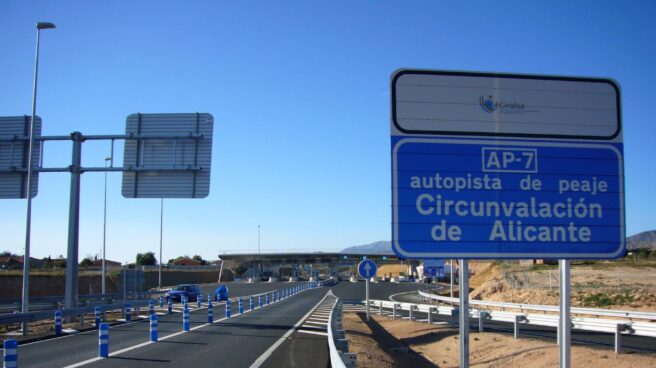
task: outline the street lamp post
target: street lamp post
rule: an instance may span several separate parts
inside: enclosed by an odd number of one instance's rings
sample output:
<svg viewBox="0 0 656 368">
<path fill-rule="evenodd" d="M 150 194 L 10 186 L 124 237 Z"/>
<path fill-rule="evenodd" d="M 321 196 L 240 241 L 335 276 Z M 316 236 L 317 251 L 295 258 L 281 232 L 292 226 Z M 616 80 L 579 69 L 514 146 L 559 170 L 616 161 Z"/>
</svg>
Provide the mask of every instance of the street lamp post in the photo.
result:
<svg viewBox="0 0 656 368">
<path fill-rule="evenodd" d="M 260 231 L 261 227 L 262 226 L 258 225 L 258 249 L 259 267 L 259 272 L 258 276 L 261 280 L 262 274 L 262 261 L 261 257 L 260 236 Z"/>
<path fill-rule="evenodd" d="M 33 92 L 32 111 L 30 123 L 30 131 L 27 170 L 27 178 L 26 182 L 27 186 L 26 194 L 27 200 L 26 228 L 25 245 L 23 261 L 23 278 L 22 301 L 22 305 L 21 312 L 26 313 L 29 309 L 29 279 L 30 257 L 31 224 L 32 172 L 34 133 L 34 122 L 36 115 L 36 104 L 37 90 L 38 70 L 39 50 L 40 30 L 45 29 L 52 29 L 56 27 L 53 23 L 41 22 L 36 24 L 37 31 L 34 76 Z M 27 322 L 22 322 L 22 331 L 23 335 L 27 335 L 28 331 L 28 327 Z"/>
<path fill-rule="evenodd" d="M 106 238 L 107 209 L 107 170 L 104 173 L 104 203 L 103 226 L 103 236 L 102 259 L 102 272 L 101 290 L 103 302 L 106 294 Z M 113 165 L 112 158 L 108 156 L 105 160 L 105 167 L 107 167 L 107 164 Z"/>
</svg>

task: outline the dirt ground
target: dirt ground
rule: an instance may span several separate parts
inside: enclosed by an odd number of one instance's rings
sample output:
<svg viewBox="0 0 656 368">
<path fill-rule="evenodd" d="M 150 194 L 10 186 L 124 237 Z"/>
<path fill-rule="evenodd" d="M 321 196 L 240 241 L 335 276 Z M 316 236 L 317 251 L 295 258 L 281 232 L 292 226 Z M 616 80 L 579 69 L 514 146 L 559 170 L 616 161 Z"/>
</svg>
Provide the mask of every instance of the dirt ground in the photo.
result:
<svg viewBox="0 0 656 368">
<path fill-rule="evenodd" d="M 578 265 L 571 268 L 572 289 L 571 293 L 572 307 L 582 307 L 650 311 L 656 310 L 656 267 L 647 267 L 636 265 L 623 265 L 601 264 L 599 265 Z M 489 262 L 472 262 L 472 274 L 470 283 L 474 289 L 469 296 L 474 299 L 519 303 L 558 305 L 558 268 L 533 269 L 525 266 L 513 266 L 501 265 Z"/>
<path fill-rule="evenodd" d="M 367 324 L 363 313 L 344 313 L 344 326 L 349 344 L 349 351 L 357 353 L 358 367 L 371 368 L 413 367 L 459 367 L 459 349 L 458 330 L 445 325 L 429 326 L 425 324 L 372 315 L 372 321 Z M 544 341 L 527 337 L 521 337 L 516 341 L 511 335 L 491 332 L 480 333 L 472 331 L 470 335 L 470 367 L 559 367 L 559 351 L 554 341 Z M 636 353 L 615 355 L 611 348 L 605 347 L 600 348 L 578 345 L 572 345 L 572 367 L 604 367 L 623 368 L 656 367 L 656 354 Z"/>
</svg>

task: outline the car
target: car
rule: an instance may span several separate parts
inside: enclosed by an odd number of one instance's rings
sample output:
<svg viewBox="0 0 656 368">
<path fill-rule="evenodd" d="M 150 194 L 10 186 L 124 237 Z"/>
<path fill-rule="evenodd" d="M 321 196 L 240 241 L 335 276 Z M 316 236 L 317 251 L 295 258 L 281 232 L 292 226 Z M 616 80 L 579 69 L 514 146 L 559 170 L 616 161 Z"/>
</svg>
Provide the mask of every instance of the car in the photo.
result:
<svg viewBox="0 0 656 368">
<path fill-rule="evenodd" d="M 221 285 L 215 289 L 215 301 L 219 302 L 228 300 L 228 290 L 227 286 L 223 285 Z"/>
<path fill-rule="evenodd" d="M 175 287 L 171 290 L 167 292 L 165 296 L 167 300 L 169 299 L 173 301 L 181 301 L 184 295 L 188 301 L 196 301 L 199 295 L 201 295 L 201 291 L 198 285 L 192 284 L 182 284 Z"/>
</svg>

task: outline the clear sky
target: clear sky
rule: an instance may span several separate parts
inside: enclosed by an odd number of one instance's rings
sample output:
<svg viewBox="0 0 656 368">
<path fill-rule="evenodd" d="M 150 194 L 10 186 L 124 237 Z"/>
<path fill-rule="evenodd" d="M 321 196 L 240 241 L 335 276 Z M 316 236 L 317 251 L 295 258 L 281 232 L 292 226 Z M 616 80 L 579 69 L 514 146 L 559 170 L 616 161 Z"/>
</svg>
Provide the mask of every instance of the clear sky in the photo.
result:
<svg viewBox="0 0 656 368">
<path fill-rule="evenodd" d="M 262 225 L 262 249 L 266 251 L 299 249 L 328 251 L 391 238 L 390 198 L 389 85 L 391 73 L 400 67 L 610 77 L 621 83 L 624 125 L 627 235 L 656 228 L 654 185 L 656 181 L 656 125 L 654 120 L 656 47 L 656 2 L 584 1 L 451 2 L 369 1 L 35 1 L 0 0 L 0 116 L 30 114 L 33 77 L 35 21 L 55 22 L 57 29 L 42 31 L 37 112 L 44 120 L 43 135 L 68 134 L 76 130 L 86 134 L 123 133 L 127 115 L 138 112 L 210 112 L 215 118 L 210 197 L 203 199 L 165 199 L 164 260 L 188 253 L 214 260 L 221 251 L 257 251 L 257 225 Z M 120 192 L 121 174 L 109 174 L 107 258 L 122 262 L 133 261 L 136 252 L 159 251 L 159 199 L 124 199 Z M 33 257 L 66 255 L 69 175 L 47 173 L 40 176 L 39 194 L 33 202 Z M 85 173 L 82 179 L 80 257 L 99 253 L 102 245 L 103 173 Z M 0 205 L 0 249 L 23 253 L 26 200 L 1 200 Z M 45 166 L 70 165 L 70 143 L 48 143 L 45 152 Z M 102 166 L 109 151 L 109 143 L 89 143 L 83 145 L 83 165 Z"/>
</svg>

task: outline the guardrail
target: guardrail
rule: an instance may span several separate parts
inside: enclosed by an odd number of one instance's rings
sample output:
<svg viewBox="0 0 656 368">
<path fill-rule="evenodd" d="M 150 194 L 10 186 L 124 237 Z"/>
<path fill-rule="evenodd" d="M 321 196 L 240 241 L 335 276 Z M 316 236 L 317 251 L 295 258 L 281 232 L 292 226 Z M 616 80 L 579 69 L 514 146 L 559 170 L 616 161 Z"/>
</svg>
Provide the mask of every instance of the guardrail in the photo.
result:
<svg viewBox="0 0 656 368">
<path fill-rule="evenodd" d="M 572 307 L 570 310 L 572 314 L 590 315 L 599 316 L 622 318 L 649 320 L 656 321 L 656 312 L 627 311 L 625 310 L 609 310 L 593 308 L 586 308 Z M 560 308 L 557 306 L 530 304 L 514 303 L 474 300 L 470 299 L 468 304 L 489 307 L 495 307 L 505 309 L 515 309 L 531 311 L 553 312 L 558 313 Z M 454 304 L 459 304 L 459 298 L 454 298 L 437 295 L 423 291 L 418 291 L 419 295 L 423 297 Z"/>
<path fill-rule="evenodd" d="M 142 292 L 115 293 L 103 294 L 86 294 L 78 296 L 79 303 L 85 307 L 93 303 L 106 304 L 110 304 L 116 300 L 129 300 L 148 298 L 164 294 L 166 290 Z M 48 297 L 36 297 L 30 298 L 30 310 L 35 311 L 55 309 L 60 309 L 64 302 L 64 296 L 50 296 Z M 22 298 L 9 298 L 7 299 L 0 299 L 0 313 L 14 313 L 21 309 Z"/>
<path fill-rule="evenodd" d="M 331 367 L 334 368 L 347 368 L 355 367 L 357 355 L 354 353 L 348 353 L 348 345 L 342 325 L 342 302 L 337 298 L 336 298 L 329 317 L 328 326 L 328 342 Z"/>
<path fill-rule="evenodd" d="M 611 333 L 615 335 L 615 352 L 619 354 L 621 347 L 621 335 L 630 335 L 650 337 L 656 337 L 656 323 L 640 321 L 579 317 L 571 317 L 571 323 L 572 329 L 606 333 Z M 555 315 L 523 313 L 487 310 L 471 308 L 469 312 L 470 317 L 478 320 L 479 332 L 483 332 L 485 321 L 513 323 L 514 337 L 518 339 L 521 324 L 551 327 L 558 328 L 559 316 Z M 451 316 L 451 324 L 457 325 L 459 308 L 451 306 L 434 306 L 425 304 L 402 303 L 383 300 L 370 300 L 370 306 L 377 307 L 380 315 L 384 314 L 385 309 L 390 309 L 392 318 L 396 318 L 399 311 L 407 310 L 410 320 L 416 320 L 416 312 L 426 313 L 428 317 L 428 324 L 433 322 L 433 314 Z"/>
</svg>

